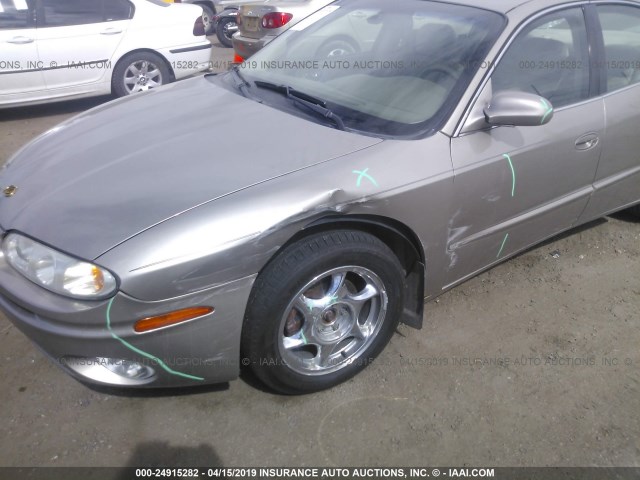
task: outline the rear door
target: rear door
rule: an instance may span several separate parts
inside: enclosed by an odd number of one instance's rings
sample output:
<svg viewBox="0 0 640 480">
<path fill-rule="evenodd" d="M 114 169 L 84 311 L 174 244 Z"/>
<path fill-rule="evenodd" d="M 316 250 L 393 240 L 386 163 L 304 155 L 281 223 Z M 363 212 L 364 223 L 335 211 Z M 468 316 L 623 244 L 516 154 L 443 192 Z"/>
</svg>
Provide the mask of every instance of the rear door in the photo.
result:
<svg viewBox="0 0 640 480">
<path fill-rule="evenodd" d="M 36 37 L 34 0 L 0 0 L 0 103 L 7 100 L 10 94 L 13 98 L 18 94 L 23 94 L 44 89 L 43 75 L 40 66 L 36 44 Z"/>
<path fill-rule="evenodd" d="M 47 68 L 44 74 L 47 87 L 53 89 L 94 83 L 104 79 L 109 74 L 112 55 L 123 38 L 133 14 L 133 5 L 126 0 L 39 0 L 38 17 L 38 46 L 40 58 Z"/>
<path fill-rule="evenodd" d="M 602 76 L 607 128 L 606 139 L 594 184 L 595 192 L 582 219 L 588 220 L 640 200 L 640 137 L 639 133 L 640 119 L 640 8 L 636 6 L 616 4 L 603 4 L 595 6 L 597 12 L 602 33 L 603 54 L 597 63 L 598 69 Z"/>
<path fill-rule="evenodd" d="M 473 110 L 484 118 L 482 110 L 496 92 L 514 90 L 537 94 L 547 99 L 555 107 L 554 117 L 545 125 L 525 127 L 502 126 L 468 131 L 452 140 L 452 158 L 455 174 L 454 186 L 457 209 L 450 222 L 448 252 L 450 263 L 448 285 L 467 277 L 504 257 L 565 229 L 575 223 L 587 204 L 600 155 L 605 126 L 603 99 L 591 98 L 589 44 L 583 8 L 576 7 L 550 13 L 532 21 L 521 30 L 499 62 Z"/>
</svg>

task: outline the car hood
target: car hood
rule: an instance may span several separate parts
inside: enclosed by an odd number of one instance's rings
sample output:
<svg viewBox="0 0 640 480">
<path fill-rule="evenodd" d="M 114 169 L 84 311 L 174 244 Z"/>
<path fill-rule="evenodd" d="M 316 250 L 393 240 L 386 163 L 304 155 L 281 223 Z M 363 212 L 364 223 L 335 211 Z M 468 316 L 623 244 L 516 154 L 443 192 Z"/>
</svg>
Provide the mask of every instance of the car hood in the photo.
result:
<svg viewBox="0 0 640 480">
<path fill-rule="evenodd" d="M 295 171 L 325 162 L 378 143 L 378 139 L 335 130 L 258 103 L 217 86 L 203 76 L 97 107 L 54 128 L 25 147 L 3 169 L 0 178 L 2 189 L 12 184 L 18 188 L 14 196 L 0 198 L 0 224 L 4 230 L 17 230 L 74 255 L 87 259 L 94 259 L 129 238 L 159 223 L 205 203 Z"/>
</svg>

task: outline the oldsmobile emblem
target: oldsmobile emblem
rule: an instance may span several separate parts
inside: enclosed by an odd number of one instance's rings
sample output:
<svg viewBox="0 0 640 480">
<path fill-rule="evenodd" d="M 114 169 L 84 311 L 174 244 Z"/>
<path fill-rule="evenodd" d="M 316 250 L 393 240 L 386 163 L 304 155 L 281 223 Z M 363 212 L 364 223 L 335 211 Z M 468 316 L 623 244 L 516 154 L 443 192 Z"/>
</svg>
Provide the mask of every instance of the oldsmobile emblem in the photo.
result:
<svg viewBox="0 0 640 480">
<path fill-rule="evenodd" d="M 3 192 L 5 197 L 10 197 L 14 196 L 17 191 L 18 187 L 14 185 L 7 186 L 9 187 L 4 188 Z"/>
</svg>

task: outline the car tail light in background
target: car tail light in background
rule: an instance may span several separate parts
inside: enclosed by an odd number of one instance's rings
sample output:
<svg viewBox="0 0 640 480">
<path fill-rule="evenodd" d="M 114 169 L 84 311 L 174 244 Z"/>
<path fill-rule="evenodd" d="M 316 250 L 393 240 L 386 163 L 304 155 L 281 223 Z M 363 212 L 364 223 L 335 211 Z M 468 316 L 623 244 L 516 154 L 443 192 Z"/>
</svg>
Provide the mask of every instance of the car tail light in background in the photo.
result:
<svg viewBox="0 0 640 480">
<path fill-rule="evenodd" d="M 206 35 L 206 31 L 202 16 L 200 16 L 196 19 L 193 30 L 193 35 L 196 36 L 202 36 Z"/>
<path fill-rule="evenodd" d="M 236 64 L 240 64 L 244 62 L 244 58 L 236 53 L 234 55 L 233 63 Z"/>
<path fill-rule="evenodd" d="M 281 12 L 272 12 L 268 13 L 262 17 L 262 27 L 266 29 L 274 29 L 279 28 L 285 25 L 292 19 L 293 15 L 289 13 Z"/>
</svg>

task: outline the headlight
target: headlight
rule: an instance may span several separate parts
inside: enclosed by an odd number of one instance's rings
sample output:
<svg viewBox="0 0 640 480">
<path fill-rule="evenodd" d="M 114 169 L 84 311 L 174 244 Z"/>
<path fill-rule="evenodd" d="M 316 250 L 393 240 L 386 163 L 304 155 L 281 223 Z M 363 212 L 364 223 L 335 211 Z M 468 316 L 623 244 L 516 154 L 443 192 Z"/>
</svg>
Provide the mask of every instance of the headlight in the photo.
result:
<svg viewBox="0 0 640 480">
<path fill-rule="evenodd" d="M 104 269 L 90 263 L 84 262 L 57 251 L 20 234 L 10 233 L 5 238 L 2 244 L 2 249 L 9 264 L 31 281 L 53 292 L 70 297 L 85 299 L 94 299 L 107 297 L 116 290 L 117 283 L 113 275 Z"/>
</svg>

